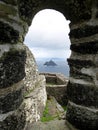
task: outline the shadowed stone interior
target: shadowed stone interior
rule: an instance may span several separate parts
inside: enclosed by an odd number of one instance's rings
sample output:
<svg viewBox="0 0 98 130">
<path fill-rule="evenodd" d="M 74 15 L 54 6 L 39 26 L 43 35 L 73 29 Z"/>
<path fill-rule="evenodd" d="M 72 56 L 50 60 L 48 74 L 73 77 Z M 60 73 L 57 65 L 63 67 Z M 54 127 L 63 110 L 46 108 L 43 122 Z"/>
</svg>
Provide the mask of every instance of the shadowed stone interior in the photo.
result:
<svg viewBox="0 0 98 130">
<path fill-rule="evenodd" d="M 70 69 L 70 77 L 67 91 L 68 89 L 69 102 L 67 111 L 66 118 L 71 124 L 78 128 L 82 130 L 94 130 L 98 129 L 98 103 L 97 99 L 98 79 L 98 42 L 98 1 L 96 0 L 35 0 L 1 0 L 0 3 L 0 107 L 1 111 L 0 118 L 0 130 L 20 130 L 24 129 L 28 122 L 33 123 L 32 118 L 36 121 L 40 118 L 40 108 L 39 104 L 41 104 L 42 110 L 45 105 L 45 100 L 39 101 L 39 97 L 46 99 L 45 87 L 43 87 L 45 85 L 41 82 L 45 80 L 41 78 L 40 79 L 34 58 L 31 54 L 27 53 L 27 51 L 23 44 L 23 41 L 26 34 L 34 16 L 37 12 L 43 9 L 54 9 L 61 12 L 67 19 L 71 21 L 70 26 L 70 34 L 69 34 L 71 42 L 71 48 L 72 52 L 71 56 L 68 60 L 69 65 Z M 8 104 L 8 108 L 7 109 L 3 106 L 7 106 L 7 102 L 8 98 L 6 97 L 11 97 L 12 104 Z M 38 94 L 37 101 L 33 99 L 36 92 Z M 41 92 L 39 93 L 34 91 L 35 88 Z M 20 97 L 23 93 L 23 98 Z M 20 82 L 24 82 L 21 85 Z M 30 114 L 34 111 L 34 114 Z M 35 113 L 37 113 L 37 116 L 35 116 Z M 21 88 L 23 91 L 20 92 Z M 19 93 L 17 93 L 19 89 Z M 40 85 L 42 88 L 41 90 Z M 28 98 L 28 100 L 25 99 Z M 36 102 L 34 103 L 30 102 Z"/>
</svg>

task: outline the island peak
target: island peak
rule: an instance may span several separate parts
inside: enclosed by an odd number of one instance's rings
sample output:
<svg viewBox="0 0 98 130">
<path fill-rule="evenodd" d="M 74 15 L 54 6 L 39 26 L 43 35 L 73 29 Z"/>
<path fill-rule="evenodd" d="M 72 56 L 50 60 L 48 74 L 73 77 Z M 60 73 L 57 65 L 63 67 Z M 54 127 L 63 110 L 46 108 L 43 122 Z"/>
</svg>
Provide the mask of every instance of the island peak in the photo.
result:
<svg viewBox="0 0 98 130">
<path fill-rule="evenodd" d="M 52 60 L 45 62 L 44 65 L 51 66 L 57 66 L 57 64 Z"/>
</svg>

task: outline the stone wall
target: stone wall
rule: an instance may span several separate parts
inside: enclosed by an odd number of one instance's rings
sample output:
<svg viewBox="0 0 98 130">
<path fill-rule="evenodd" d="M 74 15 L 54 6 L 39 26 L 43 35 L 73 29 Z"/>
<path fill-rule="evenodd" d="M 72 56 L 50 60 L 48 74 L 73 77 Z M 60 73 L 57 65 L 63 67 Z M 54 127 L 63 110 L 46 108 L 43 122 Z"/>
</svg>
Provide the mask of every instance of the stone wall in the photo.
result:
<svg viewBox="0 0 98 130">
<path fill-rule="evenodd" d="M 51 96 L 55 97 L 55 98 L 60 105 L 65 106 L 66 105 L 67 107 L 68 99 L 67 94 L 67 90 L 68 78 L 63 75 L 64 74 L 56 73 L 40 73 L 40 75 L 44 75 L 46 80 L 46 89 L 48 98 L 52 97 Z"/>
<path fill-rule="evenodd" d="M 44 109 L 47 97 L 45 89 L 45 78 L 40 76 L 39 77 L 38 71 L 35 60 L 33 56 L 29 50 L 23 43 L 24 37 L 28 29 L 28 25 L 20 16 L 18 2 L 20 1 L 14 0 L 1 0 L 0 3 L 0 130 L 23 130 L 27 123 L 30 123 L 39 120 L 43 110 Z"/>
<path fill-rule="evenodd" d="M 46 83 L 49 84 L 63 85 L 67 85 L 69 79 L 67 79 L 69 78 L 60 73 L 40 73 L 40 75 L 44 75 L 46 80 Z"/>
<path fill-rule="evenodd" d="M 21 130 L 25 128 L 28 123 L 32 123 L 39 120 L 42 114 L 46 103 L 47 97 L 46 90 L 46 86 L 45 77 L 38 74 L 38 71 L 35 60 L 32 54 L 29 49 L 25 46 L 23 46 L 24 49 L 26 53 L 26 59 L 25 64 L 23 69 L 25 70 L 24 75 L 25 73 L 25 78 L 19 82 L 17 83 L 13 83 L 15 84 L 8 87 L 6 87 L 6 84 L 10 83 L 7 80 L 7 82 L 5 85 L 3 82 L 4 88 L 4 89 L 1 87 L 0 95 L 1 93 L 0 102 L 0 130 Z M 16 62 L 18 58 L 18 57 L 21 58 L 19 54 L 15 51 L 13 54 L 13 49 L 11 52 L 12 59 L 13 58 Z M 21 66 L 19 66 L 20 68 L 16 68 L 19 74 L 19 70 L 21 72 Z M 9 61 L 7 58 L 8 62 L 6 60 L 6 65 L 8 68 L 7 64 L 7 62 L 9 66 Z M 15 66 L 16 67 L 18 66 L 15 61 L 14 67 Z M 14 56 L 14 55 L 15 52 L 17 57 Z M 9 59 L 9 55 L 6 54 L 5 57 L 7 55 Z M 15 75 L 16 80 L 17 82 L 17 78 Z M 22 62 L 21 59 L 20 60 L 19 58 L 20 62 Z M 9 67 L 8 71 L 10 69 L 10 65 Z M 15 70 L 16 69 L 12 70 L 15 71 Z M 14 72 L 11 73 L 14 74 Z M 10 82 L 12 80 L 11 78 Z M 19 47 L 18 50 L 19 52 Z M 17 59 L 15 59 L 16 57 Z M 9 76 L 8 74 L 7 76 Z"/>
<path fill-rule="evenodd" d="M 46 86 L 46 81 L 44 76 L 40 75 L 39 76 L 38 69 L 36 63 L 36 62 L 33 55 L 29 49 L 27 48 L 29 47 L 24 46 L 26 50 L 27 57 L 25 67 L 25 71 L 26 75 L 24 79 L 23 78 L 24 86 L 24 110 L 21 110 L 25 112 L 26 120 L 26 125 L 30 123 L 36 122 L 36 121 L 40 120 L 40 118 L 42 115 L 44 108 L 46 104 L 47 99 Z"/>
<path fill-rule="evenodd" d="M 71 47 L 72 52 L 71 56 L 68 60 L 68 61 L 70 68 L 70 82 L 69 82 L 67 91 L 69 100 L 67 115 L 67 120 L 80 129 L 87 130 L 85 129 L 93 130 L 98 129 L 98 123 L 97 125 L 98 119 L 97 115 L 98 113 L 98 93 L 97 95 L 98 87 L 98 80 L 97 76 L 98 70 L 98 64 L 97 66 L 98 61 L 97 56 L 98 58 L 98 50 L 97 46 L 98 36 L 98 21 L 97 17 L 98 9 L 98 5 L 97 1 L 93 1 L 92 4 L 91 13 L 88 13 L 91 15 L 89 19 L 90 20 L 84 19 L 83 21 L 80 19 L 82 21 L 78 22 L 77 20 L 77 24 L 71 24 L 70 26 L 71 30 L 69 36 L 70 34 L 71 44 L 72 42 L 70 49 Z"/>
<path fill-rule="evenodd" d="M 26 113 L 22 110 L 24 110 L 24 84 L 25 72 L 26 54 L 26 50 L 23 44 L 24 37 L 28 30 L 29 25 L 30 25 L 35 14 L 39 11 L 46 8 L 53 9 L 57 10 L 64 14 L 65 17 L 71 21 L 70 28 L 70 34 L 69 34 L 71 42 L 71 47 L 72 52 L 71 56 L 68 61 L 70 68 L 70 79 L 67 90 L 69 99 L 68 109 L 66 118 L 70 123 L 83 130 L 88 129 L 94 130 L 98 129 L 98 100 L 98 64 L 97 66 L 98 60 L 98 30 L 98 1 L 96 0 L 55 0 L 1 0 L 0 3 L 0 129 L 3 130 L 22 130 L 26 123 Z M 26 87 L 32 83 L 27 82 L 25 91 L 29 91 L 28 87 Z M 34 72 L 33 79 L 38 77 L 34 74 L 38 72 Z M 29 90 L 32 90 L 31 86 Z"/>
</svg>

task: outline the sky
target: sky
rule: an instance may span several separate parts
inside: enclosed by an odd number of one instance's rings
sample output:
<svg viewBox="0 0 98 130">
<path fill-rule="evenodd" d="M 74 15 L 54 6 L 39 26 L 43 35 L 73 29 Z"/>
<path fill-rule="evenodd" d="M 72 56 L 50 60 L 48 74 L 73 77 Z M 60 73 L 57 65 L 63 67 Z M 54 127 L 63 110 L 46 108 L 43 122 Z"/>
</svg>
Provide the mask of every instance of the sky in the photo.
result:
<svg viewBox="0 0 98 130">
<path fill-rule="evenodd" d="M 60 12 L 53 10 L 48 9 L 38 12 L 34 17 L 32 23 L 26 36 L 25 41 L 24 43 L 29 47 L 33 54 L 34 54 L 35 58 L 63 58 L 65 59 L 69 57 L 71 53 L 70 49 L 69 51 L 70 42 L 68 34 L 70 30 L 69 29 L 69 24 L 70 22 L 66 20 L 64 16 Z"/>
</svg>

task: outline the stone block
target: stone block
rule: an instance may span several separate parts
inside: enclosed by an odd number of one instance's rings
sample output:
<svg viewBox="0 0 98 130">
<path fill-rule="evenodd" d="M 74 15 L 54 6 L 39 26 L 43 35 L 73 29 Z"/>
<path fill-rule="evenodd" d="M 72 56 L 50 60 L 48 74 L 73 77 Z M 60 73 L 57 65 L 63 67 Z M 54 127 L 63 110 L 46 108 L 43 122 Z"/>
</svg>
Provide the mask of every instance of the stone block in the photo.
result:
<svg viewBox="0 0 98 130">
<path fill-rule="evenodd" d="M 69 35 L 70 35 L 71 38 L 77 38 L 77 39 L 86 37 L 91 36 L 98 33 L 98 26 L 96 25 L 97 26 L 93 26 L 85 25 L 85 26 L 75 29 L 71 30 Z"/>
<path fill-rule="evenodd" d="M 25 74 L 25 68 L 26 54 L 25 50 L 10 49 L 10 51 L 9 52 L 5 52 L 0 59 L 0 88 L 5 88 L 10 86 L 14 84 L 15 83 L 19 82 L 20 81 L 24 78 Z"/>
<path fill-rule="evenodd" d="M 84 54 L 94 54 L 98 53 L 98 41 L 93 41 L 95 42 L 88 42 L 77 44 L 72 44 L 70 47 L 70 48 L 72 51 Z"/>
<path fill-rule="evenodd" d="M 77 105 L 71 102 L 69 102 L 66 115 L 66 118 L 69 122 L 80 130 L 97 130 L 98 128 L 98 108 L 97 110 L 92 108 L 91 110 L 90 108 Z"/>
<path fill-rule="evenodd" d="M 16 5 L 17 4 L 16 0 L 0 0 L 1 1 L 6 3 L 7 4 Z"/>
<path fill-rule="evenodd" d="M 15 30 L 8 24 L 0 21 L 0 44 L 11 43 L 12 44 L 16 44 L 18 42 L 19 38 L 19 32 L 16 30 Z"/>
<path fill-rule="evenodd" d="M 69 82 L 67 88 L 68 99 L 72 101 L 77 104 L 85 106 L 90 107 L 98 108 L 98 88 L 93 85 L 93 86 L 88 85 L 90 84 L 86 85 L 85 84 L 81 85 L 83 84 L 73 83 Z"/>
<path fill-rule="evenodd" d="M 86 60 L 88 59 L 84 60 L 78 59 L 73 59 L 69 58 L 71 59 L 67 59 L 68 63 L 70 66 L 70 67 L 74 67 L 80 69 L 82 69 L 84 66 L 84 68 L 95 67 L 95 65 L 93 61 L 91 60 Z"/>
<path fill-rule="evenodd" d="M 52 96 L 56 98 L 55 99 L 59 102 L 58 103 L 62 105 L 67 105 L 68 101 L 67 93 L 66 89 L 67 85 L 46 85 L 46 89 L 48 96 Z"/>
<path fill-rule="evenodd" d="M 4 120 L 0 121 L 0 130 L 24 130 L 26 123 L 26 114 L 24 110 L 24 104 L 22 104 L 20 108 L 16 111 L 13 113 L 8 115 Z"/>
<path fill-rule="evenodd" d="M 86 81 L 90 81 L 89 82 L 93 80 L 93 76 L 88 75 L 81 72 L 81 70 L 72 66 L 70 69 L 70 77 L 74 77 L 76 79 L 81 79 Z"/>
<path fill-rule="evenodd" d="M 21 104 L 23 100 L 23 89 L 22 91 L 23 88 L 20 89 L 13 92 L 9 93 L 6 95 L 0 97 L 0 114 L 3 114 L 17 109 Z"/>
</svg>

